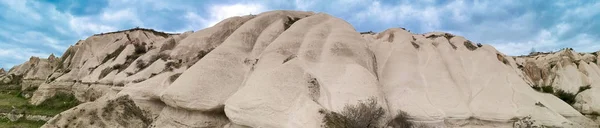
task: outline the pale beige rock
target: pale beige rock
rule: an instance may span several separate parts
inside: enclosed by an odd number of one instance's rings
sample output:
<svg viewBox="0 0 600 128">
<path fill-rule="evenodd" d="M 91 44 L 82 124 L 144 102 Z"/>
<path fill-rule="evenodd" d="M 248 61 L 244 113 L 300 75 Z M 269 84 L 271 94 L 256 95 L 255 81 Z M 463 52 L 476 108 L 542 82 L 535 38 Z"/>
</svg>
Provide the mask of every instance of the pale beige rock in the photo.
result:
<svg viewBox="0 0 600 128">
<path fill-rule="evenodd" d="M 194 32 L 190 31 L 182 34 L 169 34 L 143 29 L 134 29 L 95 35 L 72 46 L 59 58 L 51 56 L 46 59 L 33 58 L 4 74 L 24 75 L 24 87 L 40 85 L 38 90 L 34 92 L 30 102 L 37 105 L 58 92 L 73 93 L 78 100 L 86 102 L 53 118 L 45 127 L 254 127 L 323 127 L 323 115 L 319 111 L 341 112 L 345 107 L 373 98 L 386 113 L 377 125 L 383 127 L 401 111 L 407 112 L 409 121 L 424 127 L 511 127 L 524 121 L 515 120 L 530 116 L 536 126 L 555 127 L 598 127 L 599 120 L 592 120 L 600 110 L 597 92 L 600 87 L 600 69 L 597 61 L 599 52 L 591 53 L 578 53 L 569 48 L 554 52 L 538 52 L 523 56 L 506 56 L 491 46 L 470 41 L 464 37 L 442 32 L 415 34 L 401 28 L 392 28 L 379 33 L 367 33 L 361 34 L 345 21 L 323 13 L 288 11 L 272 11 L 260 14 L 228 18 L 212 27 Z M 570 105 L 553 94 L 561 91 L 576 94 L 575 104 Z M 10 82 L 14 76 L 2 75 L 0 69 L 0 81 Z M 546 93 L 531 88 L 552 87 L 554 91 Z M 587 90 L 579 90 L 588 85 L 592 88 Z M 131 112 L 135 115 L 123 117 Z"/>
<path fill-rule="evenodd" d="M 247 56 L 252 49 L 260 33 L 271 24 L 279 20 L 285 20 L 289 17 L 298 18 L 308 15 L 301 13 L 279 12 L 267 12 L 267 14 L 261 15 L 248 21 L 229 36 L 222 44 L 199 61 L 183 73 L 178 80 L 173 83 L 173 85 L 163 92 L 161 98 L 167 105 L 178 108 L 182 108 L 190 110 L 210 111 L 223 107 L 223 102 L 239 88 L 244 80 L 246 72 L 251 69 L 252 61 L 247 59 Z M 185 42 L 182 41 L 181 45 Z"/>
</svg>

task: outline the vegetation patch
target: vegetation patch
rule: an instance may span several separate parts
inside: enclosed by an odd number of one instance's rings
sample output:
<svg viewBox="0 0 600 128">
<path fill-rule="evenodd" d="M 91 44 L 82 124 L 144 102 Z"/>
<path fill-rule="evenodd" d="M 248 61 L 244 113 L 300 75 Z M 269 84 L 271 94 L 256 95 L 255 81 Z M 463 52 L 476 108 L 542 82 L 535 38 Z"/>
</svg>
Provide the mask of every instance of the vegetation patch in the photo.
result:
<svg viewBox="0 0 600 128">
<path fill-rule="evenodd" d="M 397 115 L 389 122 L 388 123 L 387 125 L 392 127 L 393 128 L 411 128 L 415 125 L 412 122 L 408 121 L 409 117 L 408 113 L 407 113 L 403 111 L 399 110 Z"/>
<path fill-rule="evenodd" d="M 446 34 L 445 32 L 443 36 L 448 40 L 452 39 L 451 38 L 455 37 L 455 35 L 447 33 Z"/>
<path fill-rule="evenodd" d="M 139 60 L 136 62 L 136 66 L 140 71 L 144 69 L 148 66 L 143 60 Z"/>
<path fill-rule="evenodd" d="M 174 74 L 169 77 L 169 80 L 171 83 L 175 81 L 182 73 L 176 73 L 178 74 Z"/>
<path fill-rule="evenodd" d="M 144 123 L 145 127 L 146 127 L 152 123 L 152 119 L 147 117 L 147 112 L 146 112 L 141 109 L 135 104 L 133 100 L 130 99 L 128 95 L 126 95 L 117 98 L 113 100 L 109 100 L 106 106 L 101 109 L 103 110 L 101 115 L 104 119 L 115 120 L 119 125 L 127 127 L 130 125 L 130 121 L 135 120 L 139 120 Z M 116 111 L 118 110 L 123 110 L 121 111 Z"/>
<path fill-rule="evenodd" d="M 100 36 L 108 34 L 118 33 L 125 32 L 132 32 L 138 30 L 151 32 L 155 35 L 160 36 L 166 38 L 171 35 L 175 35 L 177 34 L 168 33 L 157 31 L 153 29 L 149 29 L 145 28 L 135 27 L 135 28 L 124 30 L 123 30 L 112 32 L 96 34 L 92 35 L 95 36 Z"/>
<path fill-rule="evenodd" d="M 13 106 L 23 114 L 32 115 L 36 115 L 53 116 L 59 113 L 78 105 L 79 102 L 73 95 L 65 93 L 57 93 L 55 96 L 51 97 L 40 104 L 40 105 L 36 106 L 29 104 L 27 99 L 19 95 L 21 94 L 20 90 L 2 90 L 0 93 L 0 112 L 4 113 L 8 113 L 13 110 Z"/>
<path fill-rule="evenodd" d="M 547 86 L 542 86 L 541 89 L 542 92 L 547 93 L 554 93 L 554 91 L 553 86 L 549 85 L 545 85 Z"/>
<path fill-rule="evenodd" d="M 554 95 L 556 96 L 565 102 L 571 105 L 573 105 L 575 102 L 576 94 L 570 93 L 563 90 L 558 89 L 558 90 L 555 91 Z"/>
<path fill-rule="evenodd" d="M 181 63 L 170 61 L 172 62 L 169 62 L 165 63 L 165 67 L 163 71 L 160 72 L 169 72 L 175 70 L 173 69 L 177 69 L 181 67 Z"/>
<path fill-rule="evenodd" d="M 104 63 L 111 59 L 116 59 L 116 56 L 117 58 L 119 54 L 124 50 L 126 46 L 125 45 L 121 45 L 121 46 L 111 53 L 106 56 L 103 60 L 102 63 Z"/>
<path fill-rule="evenodd" d="M 385 113 L 384 109 L 378 105 L 375 99 L 371 97 L 371 99 L 364 101 L 359 102 L 357 105 L 347 105 L 342 112 L 338 113 L 339 112 L 331 112 L 323 109 L 318 111 L 325 116 L 323 119 L 324 127 L 329 128 L 377 128 L 380 121 Z"/>
<path fill-rule="evenodd" d="M 581 86 L 578 91 L 578 93 L 580 93 L 586 90 L 591 89 L 591 85 L 587 85 L 585 86 Z"/>
<path fill-rule="evenodd" d="M 74 107 L 80 104 L 80 102 L 76 99 L 74 95 L 66 93 L 58 92 L 58 93 L 42 102 L 42 103 L 36 106 L 30 105 L 28 105 L 27 109 L 30 110 L 35 111 L 39 111 L 45 113 L 40 115 L 55 115 L 61 112 Z M 48 110 L 52 110 L 53 111 L 48 111 Z"/>
<path fill-rule="evenodd" d="M 466 48 L 471 51 L 473 51 L 477 49 L 479 47 L 474 46 L 472 42 L 468 40 L 463 43 Z"/>
<path fill-rule="evenodd" d="M 11 121 L 7 118 L 0 118 L 0 127 L 3 128 L 38 128 L 45 124 L 47 122 L 43 121 L 32 121 L 28 120 L 20 119 L 14 122 Z"/>
<path fill-rule="evenodd" d="M 103 69 L 100 74 L 98 78 L 99 79 L 101 79 L 105 77 L 110 73 L 113 71 L 113 67 L 108 67 L 104 69 Z"/>
<path fill-rule="evenodd" d="M 169 38 L 168 41 L 165 42 L 161 47 L 159 51 L 160 52 L 166 51 L 167 50 L 171 50 L 176 46 L 176 42 L 174 38 Z"/>
<path fill-rule="evenodd" d="M 535 120 L 533 120 L 532 121 L 531 116 L 528 116 L 520 118 L 516 117 L 512 118 L 511 120 L 513 123 L 513 128 L 535 128 L 538 126 L 534 126 Z"/>
</svg>

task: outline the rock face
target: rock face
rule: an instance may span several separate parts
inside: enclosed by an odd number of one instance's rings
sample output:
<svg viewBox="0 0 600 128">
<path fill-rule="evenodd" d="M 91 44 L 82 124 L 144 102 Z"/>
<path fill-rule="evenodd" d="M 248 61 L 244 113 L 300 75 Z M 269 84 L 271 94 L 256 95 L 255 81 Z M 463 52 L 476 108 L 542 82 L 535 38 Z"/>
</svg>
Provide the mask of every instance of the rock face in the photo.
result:
<svg viewBox="0 0 600 128">
<path fill-rule="evenodd" d="M 441 32 L 415 34 L 400 28 L 392 28 L 380 33 L 359 33 L 347 22 L 327 14 L 295 11 L 273 11 L 260 14 L 229 18 L 212 27 L 197 31 L 180 34 L 169 34 L 147 29 L 134 29 L 95 35 L 72 46 L 59 58 L 51 56 L 46 60 L 33 58 L 29 61 L 12 69 L 7 74 L 24 74 L 24 79 L 44 79 L 31 97 L 31 103 L 38 104 L 58 92 L 73 93 L 80 101 L 87 102 L 57 115 L 42 127 L 295 127 L 322 127 L 324 115 L 320 111 L 342 112 L 347 106 L 358 104 L 362 101 L 373 100 L 386 112 L 378 125 L 383 126 L 398 116 L 400 110 L 406 112 L 408 121 L 431 127 L 510 127 L 529 116 L 536 126 L 561 127 L 598 127 L 599 120 L 594 120 L 600 111 L 600 97 L 597 92 L 600 88 L 600 73 L 598 53 L 577 53 L 570 49 L 549 53 L 537 53 L 526 56 L 513 57 L 504 55 L 489 45 L 475 44 L 463 37 Z"/>
</svg>

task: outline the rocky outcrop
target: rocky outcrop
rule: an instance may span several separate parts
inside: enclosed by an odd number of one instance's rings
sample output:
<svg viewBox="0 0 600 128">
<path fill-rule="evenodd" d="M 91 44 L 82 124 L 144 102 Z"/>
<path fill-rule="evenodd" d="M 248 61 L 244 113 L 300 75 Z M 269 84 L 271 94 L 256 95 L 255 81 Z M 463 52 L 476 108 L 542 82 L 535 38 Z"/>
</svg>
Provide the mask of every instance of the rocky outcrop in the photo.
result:
<svg viewBox="0 0 600 128">
<path fill-rule="evenodd" d="M 291 11 L 273 11 L 260 14 L 228 18 L 212 27 L 194 32 L 179 34 L 167 34 L 148 29 L 134 29 L 95 35 L 72 46 L 59 58 L 51 57 L 57 64 L 46 77 L 31 75 L 26 78 L 46 78 L 31 98 L 31 103 L 38 104 L 58 92 L 72 93 L 81 101 L 86 102 L 54 117 L 43 127 L 323 127 L 324 112 L 342 112 L 349 106 L 368 100 L 374 101 L 385 113 L 377 125 L 384 126 L 405 111 L 407 121 L 430 127 L 508 127 L 531 120 L 536 122 L 532 125 L 552 127 L 598 127 L 598 122 L 593 120 L 599 111 L 596 93 L 600 74 L 597 53 L 577 53 L 570 49 L 549 53 L 538 53 L 526 56 L 513 57 L 504 55 L 489 45 L 476 44 L 463 37 L 441 32 L 415 34 L 401 28 L 394 28 L 378 33 L 359 33 L 349 24 L 341 19 L 322 13 Z M 23 72 L 27 65 L 23 64 L 10 72 Z"/>
<path fill-rule="evenodd" d="M 0 72 L 0 85 L 2 89 L 6 89 L 21 90 L 21 95 L 27 98 L 29 98 L 38 87 L 40 85 L 46 81 L 48 77 L 52 74 L 59 62 L 57 58 L 53 55 L 50 55 L 47 59 L 36 57 L 32 57 L 24 63 L 13 67 L 6 73 L 3 68 Z"/>
<path fill-rule="evenodd" d="M 526 74 L 525 80 L 529 82 L 531 86 L 537 89 L 538 91 L 555 95 L 570 105 L 581 113 L 590 118 L 595 120 L 600 114 L 600 105 L 595 104 L 600 100 L 597 95 L 596 97 L 594 92 L 600 88 L 600 70 L 598 60 L 598 52 L 588 53 L 577 53 L 570 48 L 566 48 L 556 52 L 538 53 L 533 53 L 527 56 L 522 56 L 516 57 L 518 67 Z"/>
</svg>

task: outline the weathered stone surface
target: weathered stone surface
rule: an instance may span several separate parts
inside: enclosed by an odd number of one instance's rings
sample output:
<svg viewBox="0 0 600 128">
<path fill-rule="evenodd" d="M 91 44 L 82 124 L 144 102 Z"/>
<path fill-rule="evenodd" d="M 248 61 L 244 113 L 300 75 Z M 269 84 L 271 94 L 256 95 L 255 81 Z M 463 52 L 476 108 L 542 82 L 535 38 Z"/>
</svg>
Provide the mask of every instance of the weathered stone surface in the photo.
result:
<svg viewBox="0 0 600 128">
<path fill-rule="evenodd" d="M 341 19 L 322 13 L 291 11 L 273 11 L 260 14 L 228 18 L 214 26 L 202 30 L 180 34 L 168 34 L 146 29 L 135 29 L 96 35 L 70 46 L 60 59 L 53 56 L 43 59 L 35 57 L 5 73 L 0 70 L 0 83 L 10 83 L 19 80 L 27 88 L 39 86 L 31 99 L 31 103 L 38 104 L 60 91 L 74 94 L 78 100 L 86 102 L 53 118 L 44 127 L 272 127 L 321 127 L 323 116 L 319 111 L 342 112 L 347 105 L 353 105 L 365 100 L 374 99 L 385 112 L 378 125 L 383 126 L 403 111 L 407 113 L 410 121 L 426 127 L 511 127 L 525 117 L 531 117 L 536 126 L 559 127 L 598 127 L 599 120 L 594 120 L 600 111 L 597 92 L 600 87 L 599 53 L 578 53 L 568 48 L 555 52 L 535 53 L 525 56 L 506 56 L 491 46 L 474 43 L 463 37 L 442 32 L 415 34 L 400 28 L 392 28 L 379 33 L 360 34 L 349 24 Z"/>
</svg>

